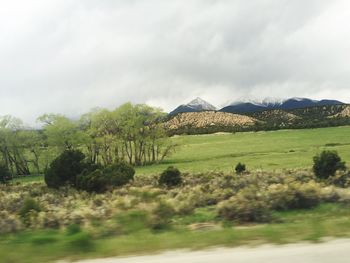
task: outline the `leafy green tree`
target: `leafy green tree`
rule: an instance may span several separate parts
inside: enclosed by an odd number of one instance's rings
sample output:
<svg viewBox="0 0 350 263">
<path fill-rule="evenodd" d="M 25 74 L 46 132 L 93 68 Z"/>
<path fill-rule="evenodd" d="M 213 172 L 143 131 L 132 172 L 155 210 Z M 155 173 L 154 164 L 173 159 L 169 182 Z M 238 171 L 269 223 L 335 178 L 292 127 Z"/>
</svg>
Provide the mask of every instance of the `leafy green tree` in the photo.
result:
<svg viewBox="0 0 350 263">
<path fill-rule="evenodd" d="M 121 106 L 114 111 L 115 117 L 120 128 L 119 133 L 120 137 L 123 142 L 124 149 L 130 164 L 134 163 L 136 165 L 142 165 L 147 163 L 147 161 L 153 163 L 163 159 L 170 154 L 175 145 L 170 143 L 160 120 L 165 116 L 159 109 L 150 107 L 142 104 L 136 105 L 132 105 L 130 102 Z"/>
<path fill-rule="evenodd" d="M 0 184 L 5 184 L 11 180 L 12 178 L 11 174 L 6 165 L 0 163 Z"/>
<path fill-rule="evenodd" d="M 0 117 L 0 148 L 1 158 L 3 162 L 11 172 L 13 174 L 27 175 L 30 174 L 28 163 L 26 159 L 25 150 L 26 150 L 24 146 L 25 142 L 24 138 L 21 131 L 25 129 L 23 125 L 21 120 L 8 115 L 6 116 Z"/>
<path fill-rule="evenodd" d="M 142 104 L 133 105 L 129 102 L 111 111 L 106 109 L 95 109 L 85 114 L 78 120 L 72 120 L 60 114 L 44 114 L 37 119 L 43 124 L 42 129 L 35 129 L 24 126 L 20 119 L 9 116 L 0 116 L 0 160 L 10 171 L 13 176 L 20 175 L 27 175 L 34 172 L 38 174 L 47 171 L 51 162 L 65 150 L 80 150 L 85 154 L 89 163 L 101 164 L 106 166 L 125 161 L 132 165 L 144 165 L 161 161 L 172 153 L 175 146 L 169 138 L 162 123 L 165 113 L 158 109 Z"/>
<path fill-rule="evenodd" d="M 21 145 L 22 145 L 26 162 L 31 165 L 31 171 L 40 174 L 44 171 L 48 164 L 47 162 L 49 156 L 47 149 L 46 139 L 42 131 L 29 129 L 19 131 L 19 136 L 21 139 Z"/>
<path fill-rule="evenodd" d="M 95 109 L 82 117 L 81 121 L 83 124 L 84 130 L 88 136 L 90 140 L 87 140 L 87 146 L 89 158 L 93 164 L 99 162 L 108 165 L 113 163 L 119 160 L 120 150 L 120 144 L 118 136 L 119 132 L 117 123 L 112 113 L 105 109 Z"/>
<path fill-rule="evenodd" d="M 137 105 L 133 105 L 130 103 L 126 103 L 112 111 L 104 109 L 96 109 L 82 116 L 80 123 L 84 131 L 89 137 L 87 145 L 88 155 L 91 162 L 107 165 L 122 161 L 126 161 L 134 165 L 144 165 L 148 163 L 154 163 L 162 160 L 170 154 L 174 148 L 167 135 L 161 122 L 165 115 L 160 109 L 141 104 Z"/>
<path fill-rule="evenodd" d="M 77 121 L 73 121 L 62 115 L 56 114 L 45 114 L 38 118 L 38 121 L 44 124 L 43 129 L 45 136 L 47 137 L 48 145 L 53 147 L 57 147 L 61 153 L 63 150 L 70 150 L 79 148 L 87 138 L 85 133 L 81 130 Z"/>
</svg>

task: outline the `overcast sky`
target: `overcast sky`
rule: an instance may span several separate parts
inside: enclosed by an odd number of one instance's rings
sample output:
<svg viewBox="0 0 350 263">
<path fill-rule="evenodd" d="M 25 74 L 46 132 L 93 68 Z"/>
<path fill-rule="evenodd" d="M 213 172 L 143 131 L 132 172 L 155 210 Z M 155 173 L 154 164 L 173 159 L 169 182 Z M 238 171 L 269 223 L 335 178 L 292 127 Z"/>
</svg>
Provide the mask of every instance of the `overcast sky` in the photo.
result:
<svg viewBox="0 0 350 263">
<path fill-rule="evenodd" d="M 293 97 L 330 98 L 350 102 L 350 1 L 346 0 L 204 0 L 138 0 L 13 0 L 0 2 L 0 115 L 12 114 L 31 124 L 40 114 L 52 112 L 76 117 L 94 107 L 113 108 L 125 102 L 144 103 L 161 107 L 167 111 L 198 96 L 218 106 L 244 98 L 261 99 L 268 97 L 286 98 Z"/>
</svg>

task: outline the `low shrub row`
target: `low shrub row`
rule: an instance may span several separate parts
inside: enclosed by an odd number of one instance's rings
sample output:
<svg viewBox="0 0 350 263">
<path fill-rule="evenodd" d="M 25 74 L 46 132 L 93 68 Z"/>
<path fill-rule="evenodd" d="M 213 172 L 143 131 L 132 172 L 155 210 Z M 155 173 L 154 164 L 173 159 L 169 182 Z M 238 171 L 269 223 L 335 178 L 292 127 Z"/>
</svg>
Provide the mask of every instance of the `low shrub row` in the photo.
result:
<svg viewBox="0 0 350 263">
<path fill-rule="evenodd" d="M 86 163 L 84 154 L 77 150 L 66 150 L 52 162 L 45 175 L 45 181 L 48 187 L 57 189 L 64 186 L 71 186 L 89 192 L 103 193 L 108 190 L 125 185 L 134 180 L 135 171 L 133 167 L 127 163 L 122 161 L 105 167 L 99 165 Z M 182 177 L 180 172 L 177 168 L 169 167 L 159 176 L 158 184 L 169 188 L 181 185 L 182 181 Z"/>
<path fill-rule="evenodd" d="M 259 188 L 255 186 L 249 186 L 242 189 L 236 194 L 227 200 L 220 202 L 218 206 L 218 213 L 223 219 L 241 222 L 267 222 L 271 220 L 271 215 L 273 210 L 278 210 L 307 209 L 312 208 L 323 202 L 336 202 L 341 199 L 342 194 L 340 194 L 334 186 L 325 186 L 314 181 L 302 182 L 295 181 L 287 184 L 272 184 L 265 188 Z"/>
<path fill-rule="evenodd" d="M 273 219 L 273 210 L 310 209 L 322 202 L 350 202 L 349 173 L 339 168 L 340 158 L 333 162 L 338 167 L 328 179 L 320 178 L 310 171 L 260 172 L 253 173 L 237 169 L 237 174 L 226 174 L 218 172 L 199 174 L 181 174 L 179 170 L 170 166 L 159 176 L 138 176 L 134 178 L 134 169 L 128 164 L 121 162 L 106 167 L 86 164 L 82 155 L 77 152 L 66 152 L 51 165 L 45 179 L 49 187 L 39 183 L 0 185 L 0 233 L 8 233 L 28 229 L 66 228 L 72 225 L 77 225 L 91 235 L 105 236 L 112 234 L 126 234 L 147 228 L 158 231 L 170 227 L 177 222 L 176 218 L 193 214 L 199 208 L 212 207 L 217 221 L 256 222 L 267 222 Z M 59 177 L 69 166 L 73 167 L 73 173 L 68 176 Z"/>
</svg>

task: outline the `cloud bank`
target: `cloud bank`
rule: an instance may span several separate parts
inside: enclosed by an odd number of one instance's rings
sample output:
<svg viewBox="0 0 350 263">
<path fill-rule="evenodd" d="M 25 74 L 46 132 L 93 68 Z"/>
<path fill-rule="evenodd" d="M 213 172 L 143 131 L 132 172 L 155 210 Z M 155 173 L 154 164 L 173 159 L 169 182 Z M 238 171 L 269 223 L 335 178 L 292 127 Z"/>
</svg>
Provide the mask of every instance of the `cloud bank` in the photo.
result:
<svg viewBox="0 0 350 263">
<path fill-rule="evenodd" d="M 199 96 L 218 106 L 244 98 L 286 97 L 303 96 L 317 99 L 328 98 L 350 102 L 350 36 L 348 26 L 350 22 L 350 2 L 345 0 L 311 0 L 307 1 L 269 0 L 189 0 L 185 1 L 139 0 L 50 0 L 14 0 L 2 3 L 0 10 L 0 115 L 11 114 L 19 117 L 30 123 L 34 122 L 36 117 L 47 112 L 63 113 L 69 116 L 77 116 L 96 106 L 112 108 L 128 101 L 136 103 L 147 103 L 169 111 L 179 104 L 187 102 L 193 98 Z"/>
</svg>

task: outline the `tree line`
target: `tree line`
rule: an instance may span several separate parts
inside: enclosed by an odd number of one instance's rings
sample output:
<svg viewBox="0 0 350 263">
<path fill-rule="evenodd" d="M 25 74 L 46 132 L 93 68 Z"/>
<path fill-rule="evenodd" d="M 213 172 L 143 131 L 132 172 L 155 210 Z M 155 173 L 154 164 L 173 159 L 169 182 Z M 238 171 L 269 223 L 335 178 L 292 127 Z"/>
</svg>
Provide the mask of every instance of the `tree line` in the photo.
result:
<svg viewBox="0 0 350 263">
<path fill-rule="evenodd" d="M 162 121 L 166 114 L 159 109 L 142 104 L 133 105 L 129 102 L 113 110 L 101 109 L 95 109 L 83 115 L 79 119 L 74 120 L 60 114 L 44 114 L 38 118 L 38 122 L 43 126 L 39 129 L 25 127 L 20 119 L 10 116 L 0 117 L 0 161 L 10 170 L 13 175 L 26 175 L 34 173 L 40 174 L 47 170 L 51 161 L 64 151 L 78 149 L 84 153 L 90 163 L 107 165 L 121 161 L 125 161 L 132 165 L 139 166 L 160 162 L 172 152 L 175 146 L 169 139 L 163 126 Z"/>
</svg>

